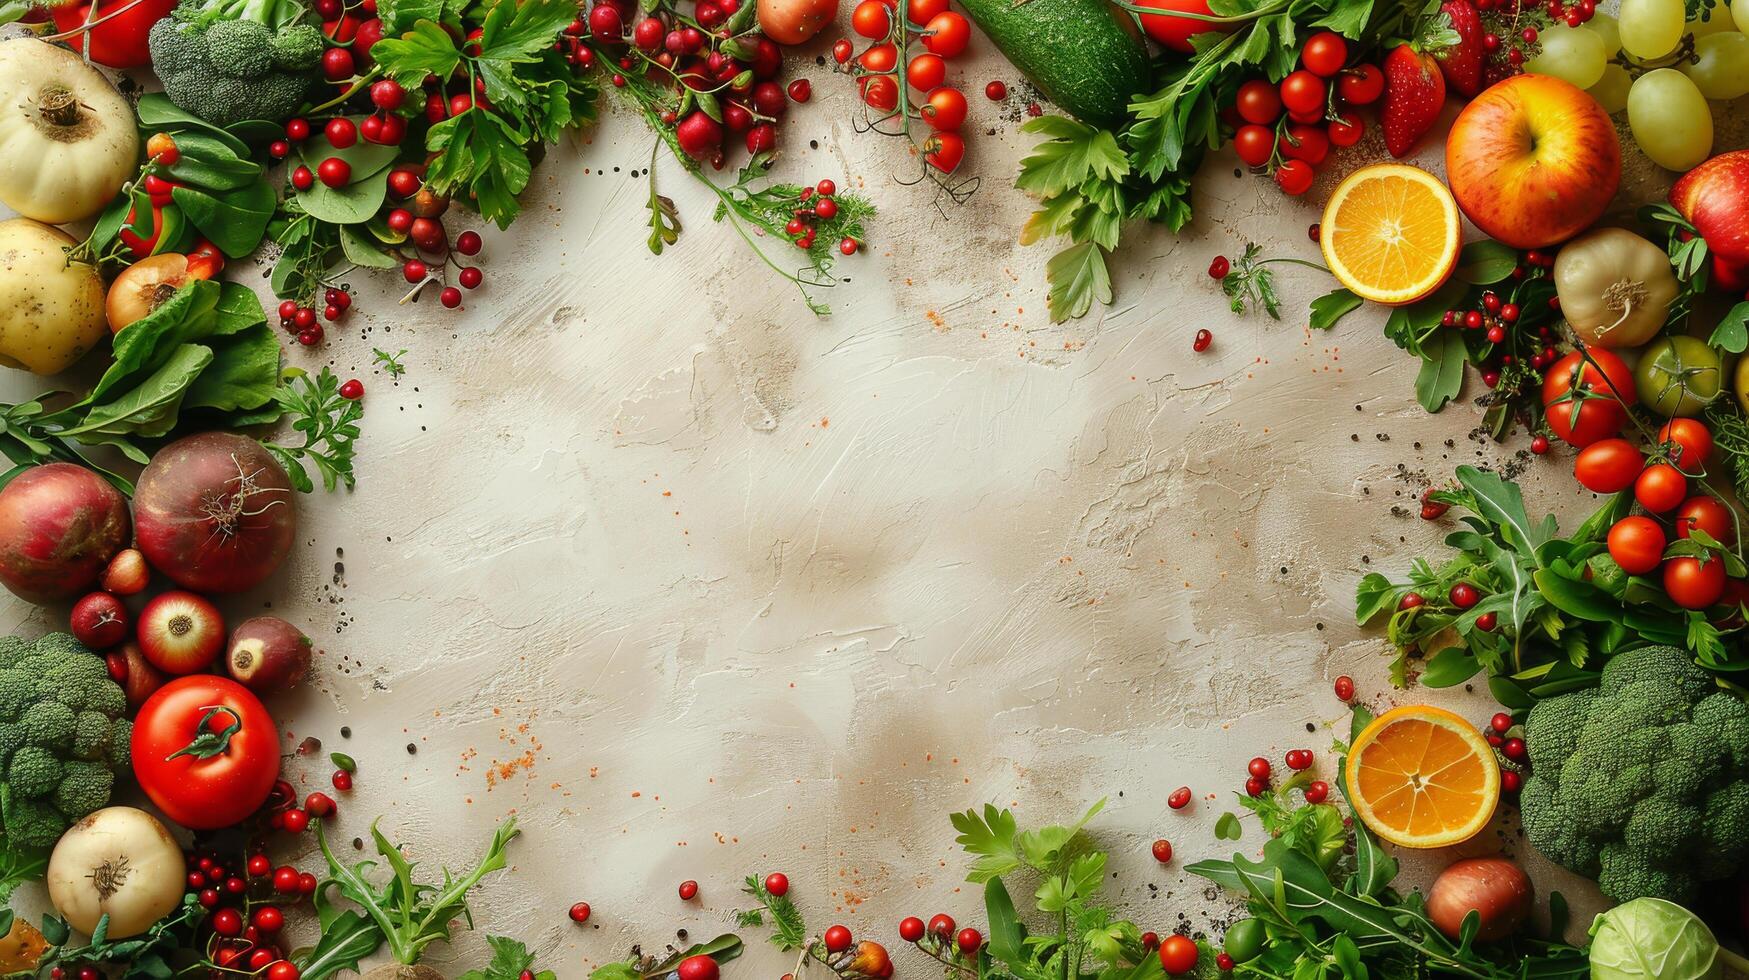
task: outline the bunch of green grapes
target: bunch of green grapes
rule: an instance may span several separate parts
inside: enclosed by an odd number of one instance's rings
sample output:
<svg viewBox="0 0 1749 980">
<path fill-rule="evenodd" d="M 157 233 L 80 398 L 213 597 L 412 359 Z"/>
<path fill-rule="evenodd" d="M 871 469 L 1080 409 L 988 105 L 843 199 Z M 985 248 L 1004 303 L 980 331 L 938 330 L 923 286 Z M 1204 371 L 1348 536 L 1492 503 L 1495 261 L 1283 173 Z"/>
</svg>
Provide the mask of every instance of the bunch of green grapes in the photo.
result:
<svg viewBox="0 0 1749 980">
<path fill-rule="evenodd" d="M 1552 26 L 1539 37 L 1541 52 L 1524 67 L 1529 71 L 1558 76 L 1590 92 L 1611 114 L 1626 109 L 1630 128 L 1639 147 L 1659 166 L 1679 171 L 1691 168 L 1709 157 L 1713 141 L 1713 121 L 1707 99 L 1730 100 L 1749 94 L 1749 0 L 1702 9 L 1694 20 L 1688 20 L 1684 0 L 1622 0 L 1617 18 L 1601 12 L 1579 27 Z"/>
</svg>

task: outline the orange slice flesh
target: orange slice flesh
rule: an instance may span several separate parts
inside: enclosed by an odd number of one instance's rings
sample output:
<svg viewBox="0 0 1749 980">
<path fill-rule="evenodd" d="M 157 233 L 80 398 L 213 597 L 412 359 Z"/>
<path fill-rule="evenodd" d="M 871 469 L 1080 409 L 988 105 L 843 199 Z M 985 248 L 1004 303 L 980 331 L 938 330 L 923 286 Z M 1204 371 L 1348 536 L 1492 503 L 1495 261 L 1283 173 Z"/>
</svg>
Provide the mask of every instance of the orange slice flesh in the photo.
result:
<svg viewBox="0 0 1749 980">
<path fill-rule="evenodd" d="M 1441 287 L 1456 267 L 1461 249 L 1461 221 L 1455 199 L 1438 177 L 1418 168 L 1401 164 L 1378 164 L 1355 171 L 1338 186 L 1326 207 L 1320 227 L 1320 240 L 1326 263 L 1339 281 L 1361 298 L 1382 304 L 1399 305 L 1421 299 Z"/>
<path fill-rule="evenodd" d="M 1350 746 L 1346 771 L 1351 803 L 1358 818 L 1379 837 L 1404 847 L 1422 848 L 1445 846 L 1469 839 L 1484 828 L 1495 811 L 1500 795 L 1500 774 L 1495 755 L 1475 726 L 1447 710 L 1423 705 L 1398 707 L 1373 720 Z"/>
</svg>

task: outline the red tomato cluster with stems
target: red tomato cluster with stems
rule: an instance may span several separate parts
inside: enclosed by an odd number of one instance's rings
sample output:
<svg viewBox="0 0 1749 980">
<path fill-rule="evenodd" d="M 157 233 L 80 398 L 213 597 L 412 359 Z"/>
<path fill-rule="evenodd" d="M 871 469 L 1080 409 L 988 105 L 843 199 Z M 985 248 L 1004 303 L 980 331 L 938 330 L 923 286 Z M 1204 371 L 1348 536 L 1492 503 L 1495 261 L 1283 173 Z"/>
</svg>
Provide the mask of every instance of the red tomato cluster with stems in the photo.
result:
<svg viewBox="0 0 1749 980">
<path fill-rule="evenodd" d="M 1271 174 L 1283 193 L 1296 196 L 1306 193 L 1314 181 L 1317 169 L 1335 148 L 1353 146 L 1363 137 L 1367 126 L 1358 108 L 1376 102 L 1383 94 L 1384 76 L 1377 64 L 1361 63 L 1350 66 L 1348 44 L 1341 35 L 1326 30 L 1309 36 L 1300 50 L 1299 67 L 1276 83 L 1260 77 L 1243 82 L 1224 115 L 1235 127 L 1234 150 L 1245 164 Z M 1156 0 L 1161 3 L 1183 4 L 1187 0 Z M 1144 29 L 1152 15 L 1143 15 Z"/>
<path fill-rule="evenodd" d="M 859 95 L 880 121 L 896 119 L 903 125 L 888 127 L 910 137 L 912 119 L 922 122 L 926 131 L 917 145 L 927 166 L 942 174 L 953 174 L 963 162 L 967 144 L 962 133 L 970 106 L 962 88 L 948 81 L 948 63 L 965 53 L 971 42 L 971 22 L 962 14 L 949 8 L 949 0 L 904 0 L 902 11 L 899 0 L 861 0 L 852 11 L 851 30 L 869 43 L 859 55 L 850 39 L 841 39 L 833 45 L 834 60 L 856 79 Z M 993 82 L 986 86 L 986 95 L 994 101 L 1006 96 L 1006 87 Z"/>
</svg>

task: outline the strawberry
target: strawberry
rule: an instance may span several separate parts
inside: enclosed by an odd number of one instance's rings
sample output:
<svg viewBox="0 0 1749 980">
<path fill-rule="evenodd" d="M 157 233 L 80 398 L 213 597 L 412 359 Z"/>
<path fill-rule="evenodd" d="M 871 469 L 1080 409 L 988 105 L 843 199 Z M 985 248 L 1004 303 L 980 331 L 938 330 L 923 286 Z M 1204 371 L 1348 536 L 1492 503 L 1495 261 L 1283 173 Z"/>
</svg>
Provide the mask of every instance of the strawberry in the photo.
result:
<svg viewBox="0 0 1749 980">
<path fill-rule="evenodd" d="M 1482 40 L 1485 31 L 1476 8 L 1467 0 L 1445 0 L 1440 9 L 1448 19 L 1456 37 L 1456 41 L 1434 51 L 1439 66 L 1449 87 L 1466 98 L 1475 96 L 1482 89 L 1482 75 L 1485 56 Z"/>
<path fill-rule="evenodd" d="M 1423 136 L 1433 128 L 1442 110 L 1445 99 L 1445 80 L 1436 58 L 1410 43 L 1400 43 L 1386 55 L 1382 66 L 1386 81 L 1382 114 L 1382 127 L 1387 148 L 1397 159 L 1405 156 Z"/>
</svg>

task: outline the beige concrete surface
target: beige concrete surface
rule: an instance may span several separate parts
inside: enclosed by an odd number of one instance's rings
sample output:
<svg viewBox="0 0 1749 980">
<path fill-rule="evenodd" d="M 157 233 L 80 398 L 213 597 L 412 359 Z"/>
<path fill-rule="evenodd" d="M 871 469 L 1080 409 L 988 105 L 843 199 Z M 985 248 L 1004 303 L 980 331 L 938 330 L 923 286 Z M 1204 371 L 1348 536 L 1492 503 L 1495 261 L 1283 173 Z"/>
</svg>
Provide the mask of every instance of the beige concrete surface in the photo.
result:
<svg viewBox="0 0 1749 980">
<path fill-rule="evenodd" d="M 322 654 L 313 688 L 272 704 L 285 726 L 288 776 L 305 789 L 327 785 L 326 750 L 358 758 L 357 790 L 341 796 L 340 837 L 364 833 L 372 817 L 422 861 L 460 866 L 510 811 L 523 822 L 512 873 L 489 881 L 473 904 L 477 929 L 523 937 L 566 979 L 629 950 L 731 929 L 742 876 L 783 869 L 814 930 L 838 920 L 897 949 L 896 919 L 942 911 L 982 924 L 946 814 L 991 800 L 1015 808 L 1024 824 L 1070 820 L 1101 796 L 1110 802 L 1091 830 L 1114 854 L 1110 889 L 1131 916 L 1158 930 L 1210 928 L 1232 905 L 1181 866 L 1226 851 L 1211 835 L 1251 756 L 1309 746 L 1329 773 L 1331 737 L 1347 729 L 1330 681 L 1348 672 L 1369 705 L 1433 698 L 1480 722 L 1495 709 L 1484 693 L 1391 691 L 1382 637 L 1352 625 L 1353 584 L 1369 569 L 1399 575 L 1448 530 L 1416 518 L 1415 495 L 1462 463 L 1499 464 L 1528 440 L 1498 447 L 1476 436 L 1475 378 L 1461 403 L 1430 417 L 1413 402 L 1414 363 L 1381 337 L 1382 311 L 1361 310 L 1327 335 L 1307 330 L 1304 305 L 1331 285 L 1313 271 L 1282 266 L 1283 321 L 1231 314 L 1205 267 L 1255 239 L 1273 255 L 1316 256 L 1305 230 L 1339 176 L 1382 153 L 1376 134 L 1334 160 L 1306 201 L 1288 200 L 1223 154 L 1206 166 L 1188 232 L 1132 228 L 1116 270 L 1117 304 L 1064 326 L 1045 317 L 1044 249 L 1015 243 L 1029 203 L 1008 185 L 1026 145 L 1021 81 L 984 45 L 955 73 L 974 94 L 999 77 L 1017 93 L 1001 107 L 974 97 L 967 170 L 984 183 L 963 207 L 901 182 L 914 165 L 901 142 L 855 131 L 848 82 L 812 62 L 793 63 L 816 93 L 784 126 L 782 174 L 862 189 L 881 207 L 866 253 L 842 262 L 832 317 L 819 320 L 725 228 L 671 160 L 656 166 L 686 225 L 680 244 L 656 258 L 643 247 L 650 139 L 633 116 L 611 114 L 586 145 L 556 148 L 536 172 L 524 218 L 506 233 L 484 228 L 486 284 L 460 313 L 397 303 L 399 279 L 353 275 L 355 314 L 319 352 L 291 348 L 289 362 L 363 378 L 368 390 L 357 491 L 301 500 L 300 549 L 273 585 L 230 613 L 269 607 L 312 633 Z M 1561 453 L 1529 465 L 1530 502 L 1575 522 L 1588 508 Z M 750 932 L 752 951 L 730 975 L 774 979 L 790 965 Z M 5 629 L 59 627 L 63 613 L 4 601 Z M 1595 895 L 1533 859 L 1537 882 L 1589 907 Z M 398 384 L 370 368 L 371 348 L 408 349 Z M 477 932 L 430 960 L 471 966 L 484 949 Z M 1499 828 L 1461 849 L 1465 856 L 1515 844 L 1516 832 Z M 1171 839 L 1178 857 L 1163 868 L 1148 853 L 1155 837 Z M 923 976 L 930 964 L 901 950 L 899 973 Z M 1183 813 L 1164 806 L 1180 784 L 1197 794 Z M 564 917 L 578 899 L 595 909 L 582 929 Z M 687 877 L 703 886 L 692 904 L 674 894 Z M 1194 331 L 1214 331 L 1207 353 L 1192 353 Z M 322 740 L 320 755 L 292 752 L 305 736 Z"/>
</svg>

